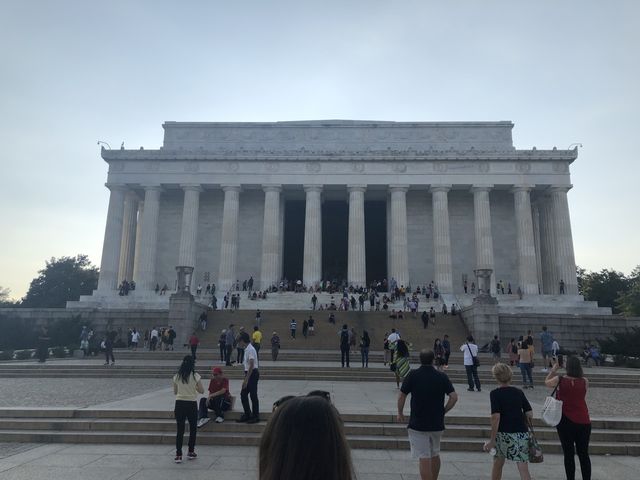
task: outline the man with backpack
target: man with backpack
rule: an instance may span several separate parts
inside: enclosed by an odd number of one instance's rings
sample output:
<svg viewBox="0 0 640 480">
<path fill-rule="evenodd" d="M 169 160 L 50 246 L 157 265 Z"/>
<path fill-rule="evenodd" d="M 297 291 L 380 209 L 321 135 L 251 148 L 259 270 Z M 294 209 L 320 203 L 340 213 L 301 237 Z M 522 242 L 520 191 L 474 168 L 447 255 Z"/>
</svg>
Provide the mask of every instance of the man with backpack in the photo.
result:
<svg viewBox="0 0 640 480">
<path fill-rule="evenodd" d="M 490 345 L 490 349 L 493 358 L 494 364 L 500 362 L 501 354 L 501 344 L 497 334 L 493 336 L 495 337 L 491 340 Z"/>
</svg>

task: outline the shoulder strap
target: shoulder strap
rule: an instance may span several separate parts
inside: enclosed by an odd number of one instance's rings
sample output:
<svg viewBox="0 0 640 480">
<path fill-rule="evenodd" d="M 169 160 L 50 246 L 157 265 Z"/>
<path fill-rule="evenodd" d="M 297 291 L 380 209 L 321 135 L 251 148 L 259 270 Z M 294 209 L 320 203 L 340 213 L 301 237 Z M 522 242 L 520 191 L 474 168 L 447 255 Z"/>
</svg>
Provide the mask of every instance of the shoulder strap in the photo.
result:
<svg viewBox="0 0 640 480">
<path fill-rule="evenodd" d="M 556 393 L 560 385 L 562 378 L 562 376 L 559 376 L 558 378 L 558 382 L 551 394 L 551 397 L 556 397 L 557 399 Z"/>
<path fill-rule="evenodd" d="M 469 345 L 468 342 L 466 344 L 470 353 L 470 354 L 472 357 L 473 358 L 475 357 L 472 352 L 472 350 L 471 350 Z"/>
</svg>

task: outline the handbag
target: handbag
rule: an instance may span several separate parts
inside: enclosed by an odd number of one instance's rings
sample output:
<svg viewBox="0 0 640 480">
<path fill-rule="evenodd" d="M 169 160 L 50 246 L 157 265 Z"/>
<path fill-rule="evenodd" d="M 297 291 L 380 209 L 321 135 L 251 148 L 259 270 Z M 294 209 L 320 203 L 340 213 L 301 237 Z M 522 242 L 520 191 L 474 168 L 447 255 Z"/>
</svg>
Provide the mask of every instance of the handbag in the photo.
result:
<svg viewBox="0 0 640 480">
<path fill-rule="evenodd" d="M 563 401 L 559 400 L 555 397 L 558 388 L 562 377 L 559 377 L 559 380 L 551 395 L 546 397 L 544 405 L 541 412 L 541 419 L 549 426 L 554 427 L 559 424 L 562 416 Z"/>
<path fill-rule="evenodd" d="M 473 365 L 477 367 L 480 366 L 480 362 L 478 357 L 473 355 L 469 345 L 468 343 L 466 344 L 469 350 L 471 357 L 472 357 Z"/>
<path fill-rule="evenodd" d="M 529 463 L 542 463 L 544 459 L 542 449 L 535 437 L 532 421 L 525 415 L 525 423 L 528 427 L 529 439 L 528 437 Z"/>
</svg>

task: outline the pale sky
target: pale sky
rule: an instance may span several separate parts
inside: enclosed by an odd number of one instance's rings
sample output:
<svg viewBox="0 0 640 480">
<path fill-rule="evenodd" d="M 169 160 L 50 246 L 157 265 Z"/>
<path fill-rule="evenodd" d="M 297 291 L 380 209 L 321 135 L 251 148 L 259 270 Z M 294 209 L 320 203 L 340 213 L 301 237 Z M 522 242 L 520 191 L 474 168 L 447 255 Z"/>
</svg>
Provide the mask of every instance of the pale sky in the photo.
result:
<svg viewBox="0 0 640 480">
<path fill-rule="evenodd" d="M 0 286 L 11 288 L 13 298 L 21 298 L 47 258 L 85 253 L 99 266 L 108 199 L 106 167 L 95 141 L 104 139 L 116 149 L 123 140 L 127 148 L 159 148 L 163 139 L 163 121 L 260 121 L 334 119 L 417 121 L 513 121 L 516 148 L 566 148 L 575 141 L 584 144 L 571 168 L 573 188 L 569 195 L 577 264 L 588 269 L 614 268 L 627 273 L 640 263 L 638 197 L 640 168 L 637 156 L 640 127 L 640 1 L 575 0 L 571 1 L 457 0 L 314 0 L 142 1 L 0 0 L 0 211 L 3 225 L 0 236 Z"/>
</svg>

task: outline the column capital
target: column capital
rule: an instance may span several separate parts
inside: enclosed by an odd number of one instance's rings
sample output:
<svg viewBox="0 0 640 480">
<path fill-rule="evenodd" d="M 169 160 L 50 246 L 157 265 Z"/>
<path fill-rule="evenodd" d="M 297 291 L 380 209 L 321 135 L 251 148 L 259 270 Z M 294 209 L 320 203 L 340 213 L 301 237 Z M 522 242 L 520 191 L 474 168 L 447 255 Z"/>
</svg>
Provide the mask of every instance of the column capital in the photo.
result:
<svg viewBox="0 0 640 480">
<path fill-rule="evenodd" d="M 233 192 L 240 192 L 241 188 L 241 185 L 237 184 L 222 184 L 221 187 L 224 192 L 230 191 Z"/>
<path fill-rule="evenodd" d="M 203 189 L 201 184 L 180 184 L 180 187 L 185 191 L 196 191 L 201 192 Z"/>
<path fill-rule="evenodd" d="M 127 191 L 128 189 L 127 185 L 123 184 L 116 183 L 112 183 L 108 182 L 110 183 L 105 183 L 105 187 L 109 189 L 111 191 Z"/>
<path fill-rule="evenodd" d="M 430 187 L 430 191 L 431 193 L 438 192 L 444 192 L 446 193 L 450 191 L 452 187 L 452 185 L 448 184 L 445 184 L 441 185 L 431 185 Z"/>
<path fill-rule="evenodd" d="M 573 188 L 573 185 L 569 184 L 571 185 L 557 186 L 550 186 L 547 191 L 549 193 L 554 193 L 559 192 L 566 193 L 571 189 Z"/>
<path fill-rule="evenodd" d="M 494 184 L 488 185 L 475 185 L 474 183 L 470 189 L 470 191 L 474 193 L 477 192 L 489 192 L 494 188 Z"/>
<path fill-rule="evenodd" d="M 321 193 L 323 189 L 323 185 L 303 185 L 304 191 L 307 192 L 316 192 Z"/>
<path fill-rule="evenodd" d="M 526 185 L 522 184 L 524 185 L 515 185 L 511 188 L 511 192 L 513 193 L 520 192 L 530 192 L 535 187 L 532 185 Z"/>
<path fill-rule="evenodd" d="M 346 186 L 349 192 L 365 192 L 367 188 L 367 185 L 351 185 L 351 184 Z"/>
<path fill-rule="evenodd" d="M 401 192 L 406 193 L 408 190 L 410 186 L 409 185 L 401 184 L 390 184 L 388 187 L 390 192 Z"/>
<path fill-rule="evenodd" d="M 280 184 L 263 184 L 262 187 L 264 192 L 278 192 L 278 193 L 282 191 L 282 185 Z"/>
</svg>

